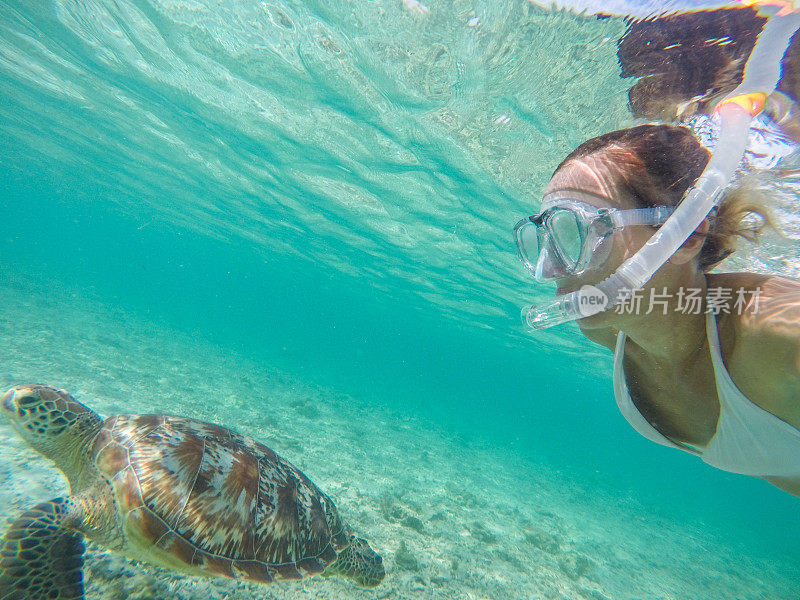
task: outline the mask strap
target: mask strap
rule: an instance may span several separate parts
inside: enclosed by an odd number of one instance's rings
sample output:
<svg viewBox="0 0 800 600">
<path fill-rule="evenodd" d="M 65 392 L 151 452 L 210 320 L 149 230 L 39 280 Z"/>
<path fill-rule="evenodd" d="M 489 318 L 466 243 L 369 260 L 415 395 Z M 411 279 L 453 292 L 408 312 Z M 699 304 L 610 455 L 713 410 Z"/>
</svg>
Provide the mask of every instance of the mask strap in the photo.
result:
<svg viewBox="0 0 800 600">
<path fill-rule="evenodd" d="M 636 209 L 628 209 L 617 211 L 612 217 L 615 223 L 619 226 L 644 225 L 660 225 L 666 222 L 669 216 L 675 211 L 675 207 L 663 206 L 652 207 Z"/>
</svg>

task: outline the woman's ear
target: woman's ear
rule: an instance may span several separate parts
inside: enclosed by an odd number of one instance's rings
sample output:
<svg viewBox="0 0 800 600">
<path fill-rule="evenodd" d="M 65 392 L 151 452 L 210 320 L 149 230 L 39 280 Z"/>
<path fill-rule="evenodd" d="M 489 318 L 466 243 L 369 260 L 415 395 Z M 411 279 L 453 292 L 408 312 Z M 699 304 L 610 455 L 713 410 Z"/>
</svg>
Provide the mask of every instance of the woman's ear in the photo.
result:
<svg viewBox="0 0 800 600">
<path fill-rule="evenodd" d="M 694 258 L 701 250 L 706 240 L 709 229 L 709 220 L 706 218 L 674 254 L 667 261 L 672 264 L 685 264 Z"/>
</svg>

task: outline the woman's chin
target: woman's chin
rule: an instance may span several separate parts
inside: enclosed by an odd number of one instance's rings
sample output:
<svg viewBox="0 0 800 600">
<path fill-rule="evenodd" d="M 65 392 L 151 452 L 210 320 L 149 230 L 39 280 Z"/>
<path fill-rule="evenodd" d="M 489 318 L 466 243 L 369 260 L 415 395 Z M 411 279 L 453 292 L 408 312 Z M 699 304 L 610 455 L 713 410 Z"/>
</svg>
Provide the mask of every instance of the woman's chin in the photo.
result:
<svg viewBox="0 0 800 600">
<path fill-rule="evenodd" d="M 576 321 L 581 330 L 589 330 L 609 327 L 609 317 L 613 310 L 609 309 L 602 312 L 586 317 L 581 318 Z"/>
<path fill-rule="evenodd" d="M 578 319 L 577 323 L 581 329 L 595 329 L 604 328 L 609 326 L 608 320 L 613 311 L 609 309 L 596 314 Z M 566 295 L 579 290 L 589 284 L 563 280 L 557 283 L 556 295 L 561 296 Z"/>
</svg>

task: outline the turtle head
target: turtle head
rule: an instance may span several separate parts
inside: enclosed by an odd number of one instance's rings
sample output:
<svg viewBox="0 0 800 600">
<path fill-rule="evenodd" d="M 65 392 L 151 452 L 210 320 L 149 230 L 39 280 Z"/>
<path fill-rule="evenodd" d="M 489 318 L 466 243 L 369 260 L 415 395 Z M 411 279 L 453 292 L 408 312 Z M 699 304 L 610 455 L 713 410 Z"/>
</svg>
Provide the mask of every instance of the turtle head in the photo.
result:
<svg viewBox="0 0 800 600">
<path fill-rule="evenodd" d="M 13 428 L 31 447 L 55 461 L 60 468 L 64 457 L 69 455 L 69 448 L 77 449 L 83 447 L 96 433 L 102 422 L 101 418 L 66 392 L 41 384 L 15 386 L 0 398 L 1 411 L 10 422 Z"/>
<path fill-rule="evenodd" d="M 356 582 L 360 587 L 371 588 L 376 586 L 383 580 L 385 573 L 381 556 L 372 549 L 366 540 L 351 534 L 349 538 L 349 544 L 340 551 L 336 561 L 329 565 L 323 573 L 323 577 L 334 576 L 340 576 L 348 578 Z"/>
</svg>

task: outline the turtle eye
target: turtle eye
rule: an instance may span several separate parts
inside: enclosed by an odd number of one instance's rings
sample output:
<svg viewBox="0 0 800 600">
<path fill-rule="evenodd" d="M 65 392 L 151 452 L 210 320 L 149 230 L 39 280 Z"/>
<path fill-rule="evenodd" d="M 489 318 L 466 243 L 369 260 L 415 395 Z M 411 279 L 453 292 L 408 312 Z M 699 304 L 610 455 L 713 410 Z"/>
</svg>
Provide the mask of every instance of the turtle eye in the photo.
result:
<svg viewBox="0 0 800 600">
<path fill-rule="evenodd" d="M 27 409 L 33 406 L 39 402 L 39 397 L 32 395 L 25 395 L 17 400 L 19 408 Z"/>
</svg>

